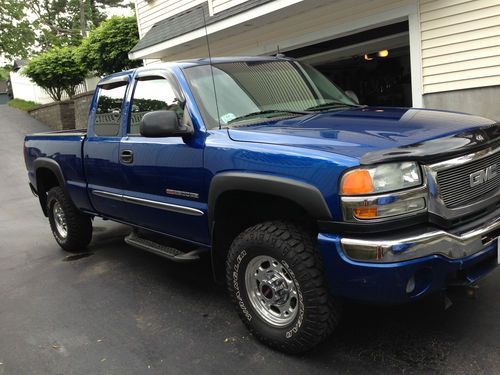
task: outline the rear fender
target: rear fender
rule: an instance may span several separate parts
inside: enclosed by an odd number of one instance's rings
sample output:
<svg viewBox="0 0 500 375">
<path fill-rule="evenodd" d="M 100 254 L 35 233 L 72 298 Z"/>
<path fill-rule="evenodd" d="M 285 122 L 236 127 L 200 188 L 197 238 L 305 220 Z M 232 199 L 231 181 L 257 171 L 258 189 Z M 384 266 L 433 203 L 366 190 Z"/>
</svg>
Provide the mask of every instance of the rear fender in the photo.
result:
<svg viewBox="0 0 500 375">
<path fill-rule="evenodd" d="M 46 200 L 46 194 L 49 189 L 44 185 L 40 179 L 39 171 L 43 169 L 49 170 L 56 177 L 59 186 L 65 189 L 66 188 L 66 184 L 62 170 L 59 165 L 55 160 L 49 158 L 45 158 L 41 157 L 43 158 L 38 158 L 34 161 L 33 166 L 36 178 L 36 184 L 35 188 L 39 198 L 40 204 L 45 216 L 49 215 L 47 214 Z"/>
</svg>

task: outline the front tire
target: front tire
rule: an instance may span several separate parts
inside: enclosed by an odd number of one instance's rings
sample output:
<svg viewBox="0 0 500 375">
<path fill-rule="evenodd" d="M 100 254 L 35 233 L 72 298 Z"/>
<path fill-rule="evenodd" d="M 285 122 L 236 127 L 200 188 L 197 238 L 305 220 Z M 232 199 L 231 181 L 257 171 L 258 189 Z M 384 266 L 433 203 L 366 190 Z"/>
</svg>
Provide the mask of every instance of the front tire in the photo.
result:
<svg viewBox="0 0 500 375">
<path fill-rule="evenodd" d="M 47 209 L 50 226 L 55 239 L 60 246 L 65 250 L 71 252 L 76 252 L 84 250 L 90 242 L 92 237 L 92 225 L 91 218 L 78 210 L 65 192 L 61 187 L 54 187 L 48 192 L 47 199 Z"/>
<path fill-rule="evenodd" d="M 281 351 L 289 353 L 301 353 L 313 348 L 332 333 L 339 320 L 339 308 L 330 295 L 325 281 L 322 260 L 311 235 L 301 227 L 285 222 L 275 221 L 259 224 L 246 230 L 235 239 L 229 251 L 226 267 L 226 275 L 229 292 L 241 319 L 253 335 L 266 344 Z"/>
</svg>

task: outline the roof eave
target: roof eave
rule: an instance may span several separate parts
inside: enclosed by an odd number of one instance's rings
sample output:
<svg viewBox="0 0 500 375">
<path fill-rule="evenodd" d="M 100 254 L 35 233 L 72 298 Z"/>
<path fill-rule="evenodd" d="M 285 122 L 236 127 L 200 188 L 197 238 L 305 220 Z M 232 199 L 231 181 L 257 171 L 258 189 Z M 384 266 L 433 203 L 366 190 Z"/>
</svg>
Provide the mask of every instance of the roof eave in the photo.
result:
<svg viewBox="0 0 500 375">
<path fill-rule="evenodd" d="M 202 28 L 197 29 L 165 41 L 134 51 L 129 51 L 129 58 L 133 60 L 140 59 L 157 58 L 161 58 L 165 56 L 167 50 L 180 45 L 190 43 L 194 40 L 200 38 L 204 38 L 209 35 L 225 30 L 253 19 L 261 17 L 281 10 L 282 9 L 304 1 L 306 0 L 275 0 L 248 10 L 220 20 L 214 23 L 209 24 Z"/>
<path fill-rule="evenodd" d="M 164 52 L 174 47 L 205 37 L 205 29 L 198 29 L 185 34 L 180 36 L 157 44 L 141 49 L 134 51 L 130 51 L 128 55 L 131 60 L 143 59 L 152 58 L 159 58 L 164 57 L 165 53 Z"/>
</svg>

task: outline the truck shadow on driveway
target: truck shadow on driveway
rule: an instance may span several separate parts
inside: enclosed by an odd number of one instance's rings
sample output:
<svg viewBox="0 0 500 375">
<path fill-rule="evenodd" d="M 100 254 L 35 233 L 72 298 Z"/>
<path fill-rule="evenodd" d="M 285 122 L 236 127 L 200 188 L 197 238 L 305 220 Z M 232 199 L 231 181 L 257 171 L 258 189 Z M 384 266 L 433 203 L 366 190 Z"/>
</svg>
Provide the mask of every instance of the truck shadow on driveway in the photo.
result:
<svg viewBox="0 0 500 375">
<path fill-rule="evenodd" d="M 376 372 L 389 369 L 395 372 L 434 372 L 449 371 L 453 360 L 465 361 L 465 356 L 470 356 L 471 344 L 477 339 L 478 329 L 488 333 L 495 322 L 487 320 L 489 298 L 493 298 L 496 304 L 493 308 L 500 311 L 494 289 L 488 286 L 487 295 L 472 302 L 459 292 L 451 295 L 454 305 L 445 312 L 441 297 L 430 298 L 407 305 L 390 307 L 378 307 L 347 303 L 344 307 L 344 315 L 340 325 L 332 337 L 311 352 L 299 357 L 285 356 L 257 343 L 245 330 L 232 306 L 224 288 L 215 284 L 212 277 L 209 257 L 204 257 L 199 263 L 179 264 L 126 245 L 122 240 L 131 229 L 115 224 L 102 226 L 98 224 L 94 233 L 94 239 L 88 250 L 94 254 L 78 261 L 79 280 L 85 283 L 92 282 L 92 275 L 104 279 L 108 287 L 119 295 L 123 287 L 134 291 L 134 303 L 129 302 L 124 314 L 132 315 L 146 335 L 153 335 L 171 330 L 173 326 L 196 337 L 200 329 L 206 329 L 223 341 L 232 336 L 230 352 L 248 356 L 259 354 L 268 360 L 276 358 L 299 363 L 314 363 L 314 367 L 339 369 L 339 364 L 351 369 L 359 366 Z M 141 338 L 148 341 L 152 337 Z M 159 347 L 159 351 L 168 349 Z"/>
</svg>

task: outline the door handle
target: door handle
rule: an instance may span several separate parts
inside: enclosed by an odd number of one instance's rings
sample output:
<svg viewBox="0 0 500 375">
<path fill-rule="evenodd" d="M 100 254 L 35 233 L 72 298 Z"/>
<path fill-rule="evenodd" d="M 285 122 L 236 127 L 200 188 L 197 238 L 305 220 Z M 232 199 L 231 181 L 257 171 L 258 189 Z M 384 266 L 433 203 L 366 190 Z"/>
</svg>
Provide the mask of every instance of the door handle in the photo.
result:
<svg viewBox="0 0 500 375">
<path fill-rule="evenodd" d="M 133 151 L 129 150 L 122 150 L 120 154 L 120 159 L 122 163 L 124 163 L 129 164 L 133 162 Z"/>
</svg>

